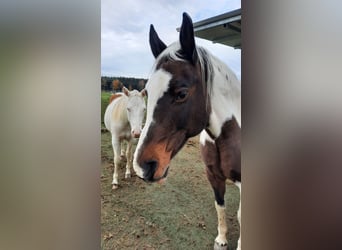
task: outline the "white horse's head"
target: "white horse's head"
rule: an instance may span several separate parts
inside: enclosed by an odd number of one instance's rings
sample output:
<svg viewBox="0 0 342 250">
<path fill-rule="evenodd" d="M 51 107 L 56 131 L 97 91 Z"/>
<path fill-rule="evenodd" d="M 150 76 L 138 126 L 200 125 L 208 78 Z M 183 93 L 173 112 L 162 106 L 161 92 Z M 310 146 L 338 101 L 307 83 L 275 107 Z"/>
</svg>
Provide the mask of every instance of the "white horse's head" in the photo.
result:
<svg viewBox="0 0 342 250">
<path fill-rule="evenodd" d="M 146 96 L 146 92 L 144 88 L 140 93 L 139 91 L 135 90 L 129 91 L 127 88 L 123 87 L 123 93 L 128 97 L 127 106 L 127 115 L 131 128 L 131 133 L 133 138 L 137 138 L 141 135 L 142 125 L 145 113 L 146 106 L 144 98 Z"/>
</svg>

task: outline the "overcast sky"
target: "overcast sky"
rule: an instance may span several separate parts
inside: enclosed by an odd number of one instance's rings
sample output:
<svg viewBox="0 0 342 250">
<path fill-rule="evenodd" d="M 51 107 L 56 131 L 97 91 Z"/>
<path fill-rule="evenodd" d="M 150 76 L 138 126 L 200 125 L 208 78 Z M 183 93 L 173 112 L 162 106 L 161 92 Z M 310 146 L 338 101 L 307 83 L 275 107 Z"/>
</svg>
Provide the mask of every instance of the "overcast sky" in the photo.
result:
<svg viewBox="0 0 342 250">
<path fill-rule="evenodd" d="M 183 12 L 187 12 L 195 22 L 234 10 L 241 7 L 240 0 L 168 0 L 127 0 L 123 1 L 101 0 L 101 74 L 104 76 L 121 76 L 143 78 L 148 78 L 153 64 L 154 60 L 148 41 L 149 28 L 150 24 L 153 24 L 159 36 L 167 45 L 179 39 L 179 34 L 175 29 L 181 25 Z M 213 43 L 204 39 L 196 38 L 196 44 L 204 47 L 227 64 L 237 75 L 241 80 L 241 50 L 218 44 Z"/>
</svg>

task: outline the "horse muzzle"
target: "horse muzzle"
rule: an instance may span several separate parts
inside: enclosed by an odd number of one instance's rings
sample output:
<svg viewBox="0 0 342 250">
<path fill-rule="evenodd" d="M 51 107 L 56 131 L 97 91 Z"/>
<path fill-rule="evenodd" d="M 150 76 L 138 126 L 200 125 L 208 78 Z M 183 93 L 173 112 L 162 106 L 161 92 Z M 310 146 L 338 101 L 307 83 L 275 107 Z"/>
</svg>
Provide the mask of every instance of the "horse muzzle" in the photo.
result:
<svg viewBox="0 0 342 250">
<path fill-rule="evenodd" d="M 158 169 L 158 162 L 154 160 L 150 160 L 143 163 L 142 167 L 143 171 L 143 177 L 144 181 L 149 182 L 158 182 L 166 178 L 168 173 L 169 168 L 168 164 L 165 168 L 159 166 L 160 169 Z"/>
<path fill-rule="evenodd" d="M 141 133 L 141 130 L 132 130 L 131 133 L 132 137 L 135 138 L 139 138 Z"/>
</svg>

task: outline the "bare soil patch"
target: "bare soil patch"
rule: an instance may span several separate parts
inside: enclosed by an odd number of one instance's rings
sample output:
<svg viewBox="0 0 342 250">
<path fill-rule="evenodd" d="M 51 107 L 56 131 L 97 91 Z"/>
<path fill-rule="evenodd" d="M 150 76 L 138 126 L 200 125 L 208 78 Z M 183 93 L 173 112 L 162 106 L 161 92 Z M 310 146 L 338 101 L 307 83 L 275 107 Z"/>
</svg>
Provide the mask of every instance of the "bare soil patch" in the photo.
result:
<svg viewBox="0 0 342 250">
<path fill-rule="evenodd" d="M 101 249 L 207 249 L 213 249 L 214 240 L 217 234 L 217 218 L 214 203 L 214 195 L 209 183 L 206 178 L 204 165 L 201 159 L 197 137 L 190 139 L 184 147 L 172 161 L 167 181 L 163 185 L 146 183 L 139 179 L 132 169 L 132 178 L 124 180 L 125 164 L 121 165 L 119 176 L 120 188 L 116 190 L 111 190 L 111 185 L 113 170 L 113 154 L 111 143 L 110 133 L 102 131 L 102 146 L 101 151 L 102 155 L 101 184 L 101 228 L 102 232 Z M 235 249 L 239 235 L 239 227 L 236 217 L 239 201 L 239 190 L 233 185 L 228 185 L 225 198 L 228 228 L 228 249 Z"/>
</svg>

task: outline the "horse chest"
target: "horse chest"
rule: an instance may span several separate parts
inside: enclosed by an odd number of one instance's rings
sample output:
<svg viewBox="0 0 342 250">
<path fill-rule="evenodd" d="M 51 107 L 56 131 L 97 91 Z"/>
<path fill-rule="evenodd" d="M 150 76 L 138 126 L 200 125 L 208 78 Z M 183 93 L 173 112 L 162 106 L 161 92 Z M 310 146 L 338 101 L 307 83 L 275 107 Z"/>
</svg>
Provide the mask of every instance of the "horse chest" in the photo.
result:
<svg viewBox="0 0 342 250">
<path fill-rule="evenodd" d="M 217 153 L 219 156 L 220 166 L 225 176 L 233 181 L 241 181 L 241 131 L 234 117 L 232 120 L 228 121 L 222 126 L 222 130 L 220 135 L 215 141 L 217 149 Z"/>
<path fill-rule="evenodd" d="M 118 134 L 119 139 L 122 140 L 130 140 L 131 138 L 131 129 L 129 124 L 123 128 L 122 129 Z"/>
<path fill-rule="evenodd" d="M 229 179 L 232 181 L 241 181 L 241 156 L 240 151 L 241 143 L 240 128 L 234 118 L 226 122 L 225 122 L 221 128 L 221 133 L 218 138 L 215 139 L 215 141 L 211 139 L 207 140 L 202 139 L 201 146 L 202 155 L 209 172 L 209 174 L 223 179 Z"/>
</svg>

